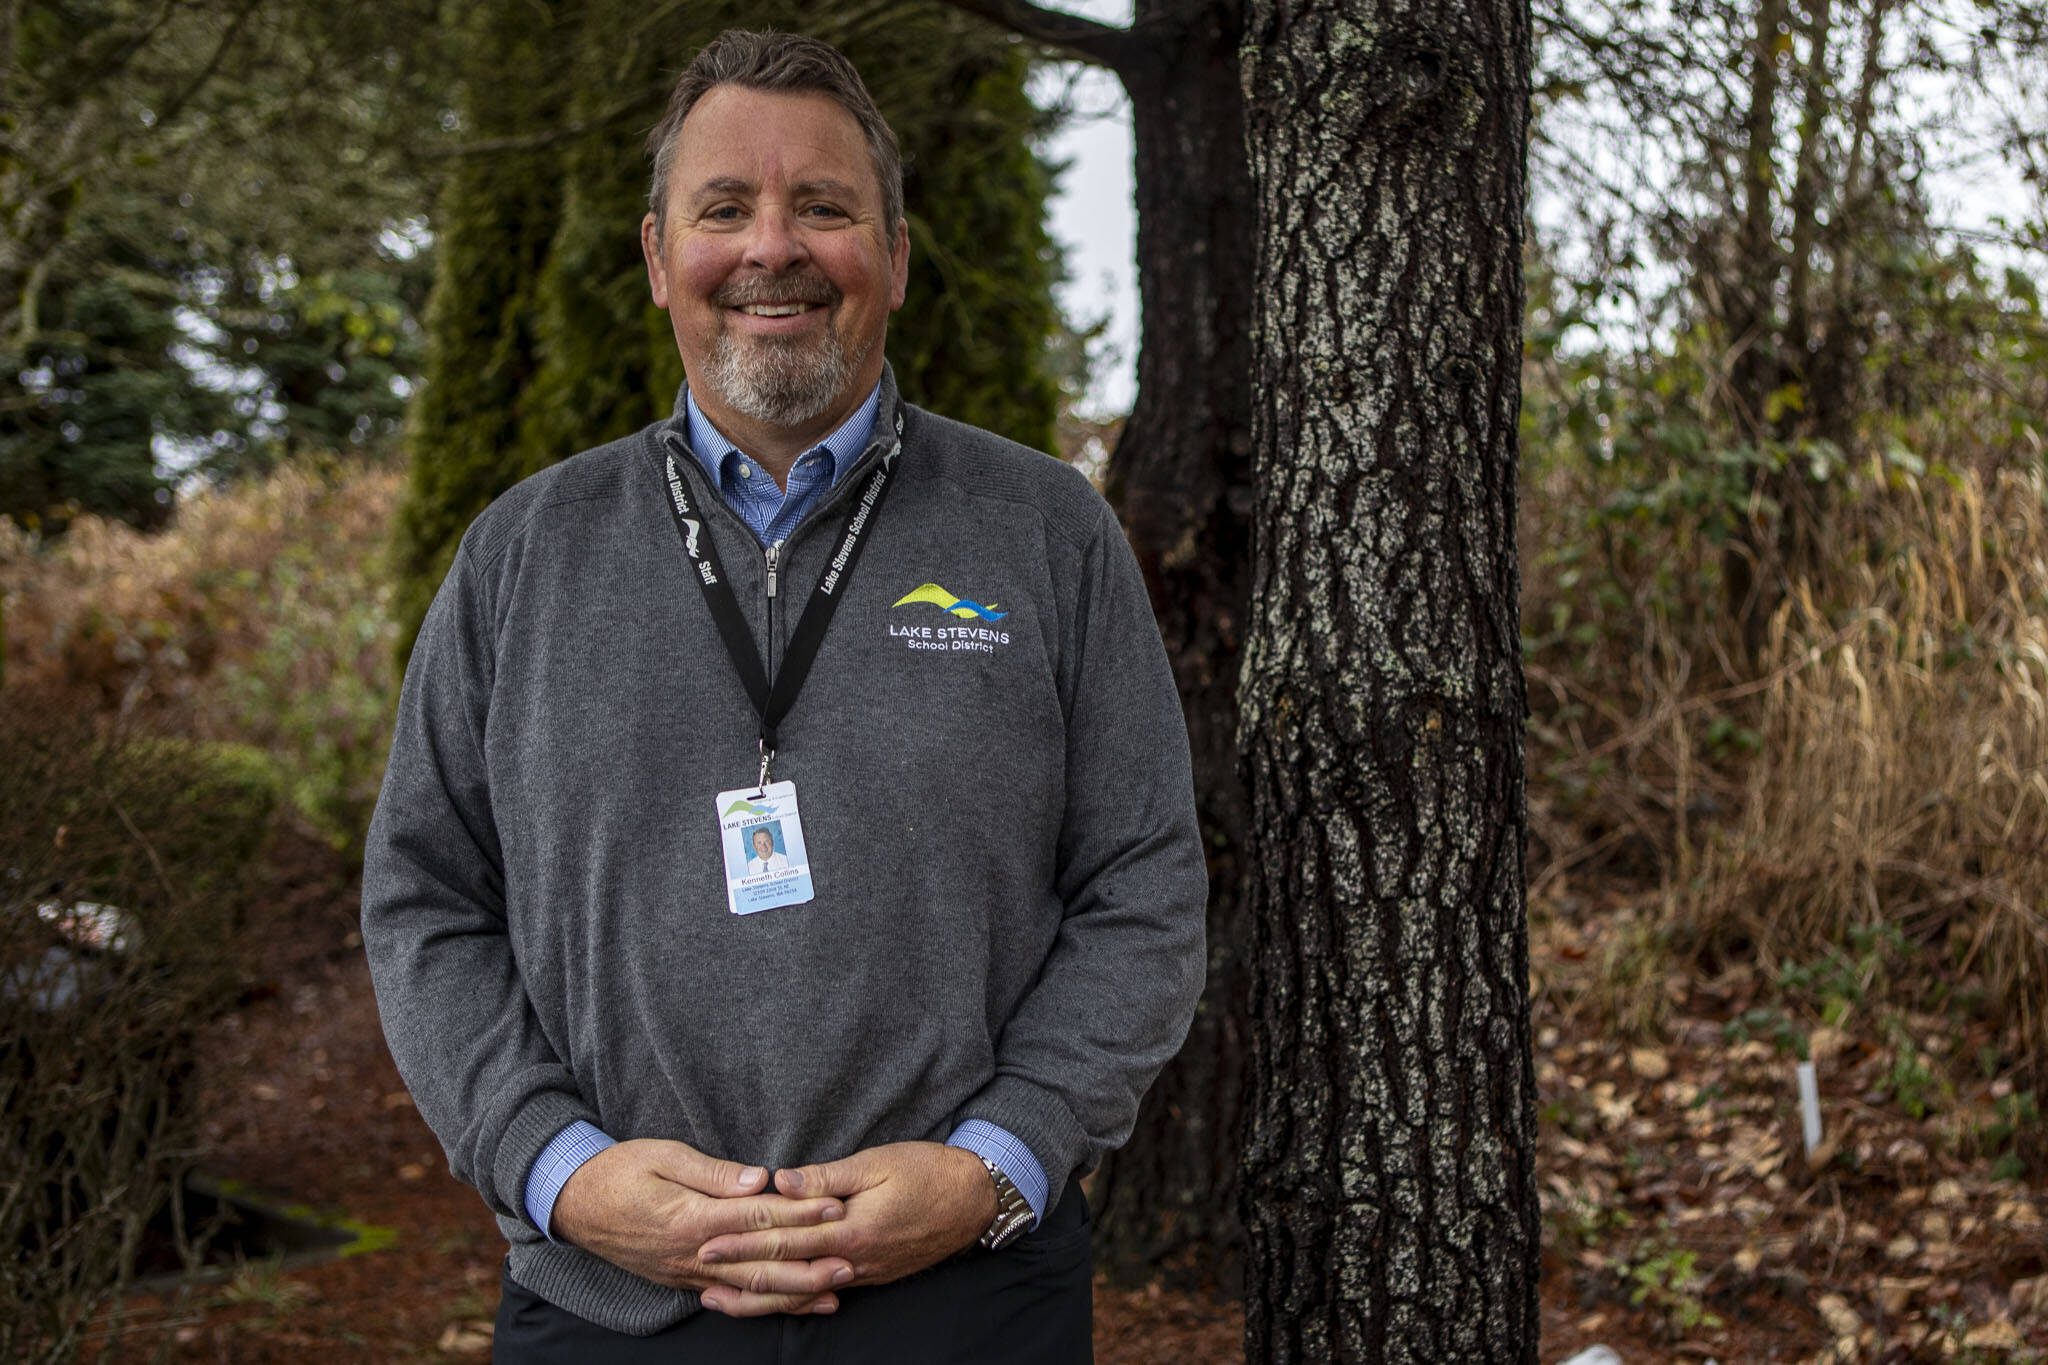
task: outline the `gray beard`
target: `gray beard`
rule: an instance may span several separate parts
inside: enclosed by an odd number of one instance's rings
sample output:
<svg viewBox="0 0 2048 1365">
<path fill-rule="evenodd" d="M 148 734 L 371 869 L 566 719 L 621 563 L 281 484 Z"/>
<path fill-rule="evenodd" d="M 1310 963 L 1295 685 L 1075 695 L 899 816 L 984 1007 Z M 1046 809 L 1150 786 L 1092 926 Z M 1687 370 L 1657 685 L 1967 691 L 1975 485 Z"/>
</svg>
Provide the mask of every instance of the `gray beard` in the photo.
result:
<svg viewBox="0 0 2048 1365">
<path fill-rule="evenodd" d="M 829 329 L 816 344 L 757 340 L 743 343 L 728 329 L 715 338 L 709 351 L 705 383 L 723 403 L 752 420 L 779 427 L 799 427 L 827 414 L 867 355 L 865 346 L 859 355 L 849 357 L 835 332 Z"/>
</svg>

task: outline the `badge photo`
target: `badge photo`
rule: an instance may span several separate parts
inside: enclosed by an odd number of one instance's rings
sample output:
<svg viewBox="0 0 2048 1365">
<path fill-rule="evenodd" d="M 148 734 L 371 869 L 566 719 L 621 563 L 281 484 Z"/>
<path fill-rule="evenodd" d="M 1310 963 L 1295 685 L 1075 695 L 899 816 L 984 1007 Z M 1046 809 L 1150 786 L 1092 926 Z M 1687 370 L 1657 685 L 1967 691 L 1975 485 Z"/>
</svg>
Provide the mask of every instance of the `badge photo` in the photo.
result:
<svg viewBox="0 0 2048 1365">
<path fill-rule="evenodd" d="M 716 798 L 730 912 L 742 915 L 808 902 L 814 898 L 814 890 L 793 782 L 784 781 L 753 789 L 743 788 L 719 793 Z"/>
</svg>

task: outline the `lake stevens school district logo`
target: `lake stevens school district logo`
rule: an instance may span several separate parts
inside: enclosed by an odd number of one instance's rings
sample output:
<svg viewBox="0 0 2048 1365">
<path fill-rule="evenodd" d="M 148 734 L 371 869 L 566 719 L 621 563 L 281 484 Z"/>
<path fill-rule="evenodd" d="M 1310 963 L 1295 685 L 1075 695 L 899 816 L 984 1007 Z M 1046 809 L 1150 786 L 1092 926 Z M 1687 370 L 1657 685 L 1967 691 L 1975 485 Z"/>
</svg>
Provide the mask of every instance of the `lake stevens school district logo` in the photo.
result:
<svg viewBox="0 0 2048 1365">
<path fill-rule="evenodd" d="M 926 582 L 893 603 L 893 609 L 927 606 L 962 621 L 982 623 L 966 625 L 890 622 L 889 637 L 903 641 L 905 649 L 938 652 L 962 651 L 991 653 L 1010 644 L 1010 631 L 991 628 L 1012 613 L 954 595 L 938 583 Z"/>
</svg>

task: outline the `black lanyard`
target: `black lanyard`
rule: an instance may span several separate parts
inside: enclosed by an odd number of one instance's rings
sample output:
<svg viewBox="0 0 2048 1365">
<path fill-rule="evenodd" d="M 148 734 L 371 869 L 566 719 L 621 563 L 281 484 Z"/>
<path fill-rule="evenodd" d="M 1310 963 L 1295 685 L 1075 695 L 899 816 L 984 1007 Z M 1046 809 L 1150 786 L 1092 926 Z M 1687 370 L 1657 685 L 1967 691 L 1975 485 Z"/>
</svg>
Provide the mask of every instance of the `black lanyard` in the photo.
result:
<svg viewBox="0 0 2048 1365">
<path fill-rule="evenodd" d="M 672 512 L 683 547 L 733 665 L 760 719 L 761 786 L 765 786 L 777 745 L 778 726 L 791 709 L 805 681 L 890 484 L 894 462 L 901 449 L 901 420 L 899 415 L 895 437 L 850 504 L 836 552 L 827 563 L 799 619 L 774 679 L 767 678 L 757 647 L 718 556 L 713 540 L 692 504 L 675 456 L 679 439 L 666 434 L 666 474 Z"/>
</svg>

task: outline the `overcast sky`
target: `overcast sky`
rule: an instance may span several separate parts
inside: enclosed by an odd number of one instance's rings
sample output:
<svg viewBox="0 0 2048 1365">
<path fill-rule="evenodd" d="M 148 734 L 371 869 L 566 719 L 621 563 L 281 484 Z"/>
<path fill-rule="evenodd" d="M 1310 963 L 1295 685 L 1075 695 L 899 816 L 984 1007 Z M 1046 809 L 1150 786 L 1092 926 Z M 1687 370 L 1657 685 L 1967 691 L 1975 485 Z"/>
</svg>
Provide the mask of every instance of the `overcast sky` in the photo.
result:
<svg viewBox="0 0 2048 1365">
<path fill-rule="evenodd" d="M 1051 232 L 1066 248 L 1069 279 L 1059 295 L 1065 314 L 1078 326 L 1108 315 L 1109 323 L 1089 400 L 1081 406 L 1088 414 L 1101 416 L 1126 414 L 1134 398 L 1138 330 L 1130 109 L 1119 82 L 1110 73 L 1076 64 L 1063 64 L 1039 70 L 1031 93 L 1040 106 L 1060 105 L 1073 112 L 1063 129 L 1044 149 L 1051 161 L 1068 163 L 1051 206 Z M 1126 25 L 1132 16 L 1129 0 L 1067 0 L 1046 6 Z"/>
<path fill-rule="evenodd" d="M 1120 84 L 1106 72 L 1072 63 L 1041 68 L 1031 92 L 1041 106 L 1067 108 L 1071 118 L 1043 150 L 1054 163 L 1067 163 L 1051 206 L 1051 232 L 1066 247 L 1069 278 L 1059 297 L 1066 314 L 1077 325 L 1109 318 L 1093 387 L 1082 409 L 1094 416 L 1127 413 L 1134 396 L 1138 331 L 1130 112 Z M 1962 230 L 2003 236 L 2013 221 L 2039 213 L 2039 196 L 1985 147 L 1951 134 L 1934 137 L 1930 150 L 1936 162 L 1928 183 L 1937 221 Z M 1948 98 L 1964 105 L 2017 107 L 2048 102 L 2048 97 L 2023 78 L 1991 81 L 1988 89 L 1947 90 Z M 1995 240 L 1972 243 L 1991 266 L 2017 265 L 2041 280 L 2048 272 L 2041 252 L 2002 248 Z M 1046 6 L 1121 25 L 1130 22 L 1130 0 L 1054 0 Z M 1971 6 L 1961 0 L 1953 27 L 1936 26 L 1935 36 L 1948 44 L 1969 43 Z M 1533 210 L 1540 229 L 1563 221 L 1567 206 L 1547 203 L 1543 185 L 1535 184 Z M 1905 92 L 1902 98 L 1919 113 L 1938 98 L 1932 81 Z"/>
</svg>

